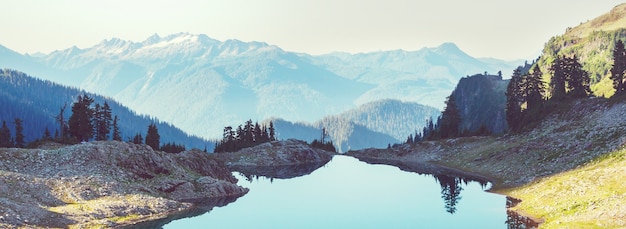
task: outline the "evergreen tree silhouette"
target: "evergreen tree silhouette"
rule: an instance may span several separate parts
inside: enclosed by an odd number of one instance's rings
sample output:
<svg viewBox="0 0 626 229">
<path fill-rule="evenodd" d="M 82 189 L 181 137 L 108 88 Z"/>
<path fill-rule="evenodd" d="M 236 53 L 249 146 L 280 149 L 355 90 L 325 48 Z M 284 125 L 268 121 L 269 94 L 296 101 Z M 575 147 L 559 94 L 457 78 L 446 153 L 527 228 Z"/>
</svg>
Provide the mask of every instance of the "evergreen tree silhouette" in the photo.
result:
<svg viewBox="0 0 626 229">
<path fill-rule="evenodd" d="M 617 95 L 622 95 L 626 90 L 626 86 L 624 83 L 624 71 L 626 71 L 626 52 L 624 44 L 621 40 L 618 40 L 615 45 L 613 52 L 613 58 L 614 62 L 610 71 L 611 73 L 611 80 L 612 78 L 616 96 Z"/>
<path fill-rule="evenodd" d="M 556 101 L 564 99 L 566 95 L 566 88 L 565 86 L 567 74 L 566 71 L 566 62 L 563 56 L 558 56 L 554 62 L 550 69 L 552 73 L 550 84 L 551 94 L 551 99 Z"/>
<path fill-rule="evenodd" d="M 544 83 L 542 80 L 542 76 L 543 74 L 539 68 L 538 64 L 535 65 L 531 74 L 526 75 L 524 82 L 524 87 L 526 96 L 525 100 L 526 100 L 528 110 L 535 110 L 540 109 L 543 104 L 543 96 L 545 92 Z"/>
<path fill-rule="evenodd" d="M 446 103 L 446 107 L 442 113 L 441 119 L 438 125 L 441 138 L 448 138 L 455 137 L 459 136 L 459 127 L 461 122 L 461 118 L 454 96 L 448 96 Z"/>
<path fill-rule="evenodd" d="M 95 128 L 95 135 L 96 133 L 95 139 L 99 141 L 108 140 L 111 129 L 112 121 L 111 113 L 111 109 L 106 101 L 102 107 L 100 104 L 96 104 L 94 111 L 94 122 L 93 124 Z"/>
<path fill-rule="evenodd" d="M 15 127 L 15 141 L 14 146 L 18 148 L 23 148 L 25 145 L 25 137 L 23 133 L 24 129 L 22 120 L 18 118 L 17 117 L 14 121 Z"/>
<path fill-rule="evenodd" d="M 514 70 L 508 85 L 506 89 L 506 120 L 511 130 L 515 131 L 519 128 L 520 124 L 520 119 L 522 116 L 522 110 L 521 106 L 523 99 L 523 92 L 521 91 L 522 75 L 522 69 L 523 68 L 519 67 Z"/>
<path fill-rule="evenodd" d="M 113 129 L 112 139 L 115 141 L 122 141 L 122 138 L 118 122 L 119 120 L 118 116 L 116 115 L 115 114 L 112 125 Z"/>
<path fill-rule="evenodd" d="M 269 126 L 269 141 L 276 141 L 275 134 L 275 129 L 272 121 L 270 121 Z"/>
<path fill-rule="evenodd" d="M 158 132 L 158 130 L 155 124 L 153 123 L 148 126 L 148 128 L 147 133 L 145 139 L 145 144 L 149 146 L 153 149 L 155 150 L 159 150 L 160 148 L 160 136 Z"/>
<path fill-rule="evenodd" d="M 8 127 L 6 123 L 6 121 L 2 121 L 2 126 L 0 129 L 0 147 L 5 148 L 13 147 L 13 143 L 12 141 L 10 129 Z"/>
<path fill-rule="evenodd" d="M 80 96 L 79 94 L 76 102 L 72 105 L 72 114 L 68 121 L 70 135 L 75 138 L 79 141 L 87 141 L 92 138 L 94 130 L 93 126 L 92 121 L 94 114 L 94 110 L 90 107 L 94 100 L 87 95 Z"/>
</svg>

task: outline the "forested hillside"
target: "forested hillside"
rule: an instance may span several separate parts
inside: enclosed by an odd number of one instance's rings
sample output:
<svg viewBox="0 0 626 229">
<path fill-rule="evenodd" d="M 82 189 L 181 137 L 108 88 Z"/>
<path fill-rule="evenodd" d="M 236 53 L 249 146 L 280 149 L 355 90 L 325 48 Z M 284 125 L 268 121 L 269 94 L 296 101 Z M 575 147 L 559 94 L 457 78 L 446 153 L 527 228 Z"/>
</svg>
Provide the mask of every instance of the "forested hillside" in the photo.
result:
<svg viewBox="0 0 626 229">
<path fill-rule="evenodd" d="M 280 119 L 271 119 L 276 127 L 278 139 L 284 139 L 293 138 L 305 140 L 310 142 L 314 139 L 320 139 L 322 128 L 326 128 L 330 138 L 339 152 L 345 152 L 349 150 L 355 150 L 372 147 L 380 148 L 384 148 L 389 145 L 405 141 L 407 136 L 421 131 L 426 123 L 427 119 L 436 119 L 440 111 L 432 107 L 427 106 L 412 102 L 404 102 L 396 100 L 387 99 L 368 103 L 336 115 L 327 116 L 320 120 L 314 123 L 307 123 L 303 122 L 297 123 L 287 121 Z M 265 123 L 270 122 L 267 119 Z"/>
<path fill-rule="evenodd" d="M 614 94 L 614 89 L 610 77 L 610 70 L 613 63 L 612 57 L 614 48 L 617 40 L 626 41 L 626 3 L 613 8 L 610 12 L 572 28 L 567 28 L 566 32 L 562 35 L 551 38 L 545 45 L 539 64 L 544 75 L 543 79 L 546 83 L 550 81 L 550 68 L 558 56 L 576 56 L 582 64 L 584 70 L 589 73 L 591 82 L 591 88 L 595 96 L 600 96 L 609 97 Z"/>
<path fill-rule="evenodd" d="M 391 144 L 401 142 L 386 134 L 373 131 L 363 126 L 342 118 L 332 117 L 333 116 L 322 119 L 314 124 L 306 123 L 298 123 L 290 122 L 282 119 L 269 119 L 263 122 L 268 124 L 270 120 L 273 122 L 276 129 L 276 136 L 278 140 L 284 140 L 292 138 L 308 141 L 309 143 L 316 139 L 321 139 L 322 129 L 325 128 L 328 134 L 327 140 L 333 141 L 335 148 L 341 153 L 346 152 L 349 150 L 354 150 L 373 147 L 380 148 L 384 148 Z"/>
<path fill-rule="evenodd" d="M 367 128 L 373 131 L 383 133 L 392 136 L 398 141 L 404 141 L 408 135 L 413 134 L 417 131 L 421 131 L 425 125 L 427 120 L 432 118 L 436 120 L 440 113 L 436 108 L 419 104 L 414 102 L 405 102 L 397 100 L 385 99 L 364 104 L 354 109 L 349 110 L 335 116 L 340 119 L 345 119 Z"/>
<path fill-rule="evenodd" d="M 59 125 L 56 119 L 62 107 L 68 105 L 63 115 L 66 119 L 71 116 L 71 106 L 78 95 L 86 94 L 93 98 L 95 103 L 102 103 L 107 102 L 111 108 L 113 115 L 119 116 L 119 125 L 123 140 L 129 140 L 133 135 L 140 134 L 146 137 L 146 132 L 150 123 L 156 123 L 163 143 L 173 142 L 184 145 L 188 148 L 211 149 L 216 143 L 192 136 L 171 125 L 150 117 L 137 114 L 112 99 L 84 92 L 80 90 L 59 85 L 49 81 L 40 80 L 18 71 L 6 69 L 0 71 L 0 121 L 6 121 L 13 135 L 14 126 L 13 121 L 18 118 L 23 120 L 24 132 L 26 142 L 41 138 L 47 128 L 52 134 L 59 130 Z"/>
</svg>

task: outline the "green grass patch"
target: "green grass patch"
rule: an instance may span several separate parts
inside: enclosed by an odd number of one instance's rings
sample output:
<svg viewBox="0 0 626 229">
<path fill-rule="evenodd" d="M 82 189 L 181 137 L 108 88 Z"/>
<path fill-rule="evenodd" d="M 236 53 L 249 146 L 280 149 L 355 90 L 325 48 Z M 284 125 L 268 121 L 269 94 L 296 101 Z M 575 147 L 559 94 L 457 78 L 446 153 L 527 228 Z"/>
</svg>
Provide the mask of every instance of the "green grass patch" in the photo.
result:
<svg viewBox="0 0 626 229">
<path fill-rule="evenodd" d="M 48 208 L 49 211 L 57 213 L 65 214 L 69 213 L 84 212 L 91 211 L 94 209 L 85 203 L 66 203 L 68 204 Z"/>
<path fill-rule="evenodd" d="M 622 181 L 626 180 L 626 149 L 601 156 L 580 168 L 551 176 L 521 187 L 503 191 L 508 195 L 523 201 L 512 210 L 523 212 L 532 217 L 544 219 L 546 221 L 540 227 L 545 228 L 621 228 L 626 227 L 626 183 Z"/>
<path fill-rule="evenodd" d="M 141 219 L 144 216 L 142 216 L 138 214 L 129 214 L 131 215 L 124 216 L 120 216 L 108 218 L 108 220 L 112 221 L 116 223 L 121 224 L 127 222 L 134 222 Z"/>
</svg>

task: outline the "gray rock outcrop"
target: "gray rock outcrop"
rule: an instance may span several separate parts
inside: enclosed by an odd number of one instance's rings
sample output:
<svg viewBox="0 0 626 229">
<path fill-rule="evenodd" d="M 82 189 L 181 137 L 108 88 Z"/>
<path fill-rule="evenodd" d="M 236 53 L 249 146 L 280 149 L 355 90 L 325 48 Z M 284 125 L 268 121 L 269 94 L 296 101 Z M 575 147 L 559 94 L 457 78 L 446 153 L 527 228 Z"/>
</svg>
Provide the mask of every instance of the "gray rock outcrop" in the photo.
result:
<svg viewBox="0 0 626 229">
<path fill-rule="evenodd" d="M 67 227 L 71 225 L 82 227 L 96 226 L 113 227 L 166 217 L 173 213 L 184 211 L 193 207 L 193 200 L 231 196 L 240 196 L 247 193 L 247 189 L 236 185 L 236 180 L 222 162 L 211 159 L 209 155 L 197 150 L 186 151 L 179 154 L 170 154 L 153 150 L 148 146 L 122 142 L 111 141 L 86 143 L 53 149 L 0 149 L 0 219 L 0 227 Z"/>
</svg>

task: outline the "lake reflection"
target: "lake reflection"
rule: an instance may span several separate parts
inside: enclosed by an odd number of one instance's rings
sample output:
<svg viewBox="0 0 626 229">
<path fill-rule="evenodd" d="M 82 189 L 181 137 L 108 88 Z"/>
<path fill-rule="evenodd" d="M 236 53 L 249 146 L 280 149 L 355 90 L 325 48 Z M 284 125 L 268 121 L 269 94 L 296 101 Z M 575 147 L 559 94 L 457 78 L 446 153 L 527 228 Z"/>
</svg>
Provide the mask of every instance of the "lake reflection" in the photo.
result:
<svg viewBox="0 0 626 229">
<path fill-rule="evenodd" d="M 384 165 L 371 165 L 346 156 L 335 156 L 329 163 L 307 175 L 289 179 L 276 179 L 257 176 L 234 174 L 239 180 L 240 185 L 250 188 L 250 192 L 224 207 L 217 207 L 204 214 L 190 218 L 179 219 L 168 224 L 163 228 L 348 228 L 506 228 L 507 216 L 505 206 L 506 201 L 504 196 L 484 192 L 486 182 L 477 182 L 448 175 L 429 175 L 403 171 L 396 167 Z"/>
<path fill-rule="evenodd" d="M 268 178 L 272 181 L 274 179 L 288 179 L 302 176 L 310 174 L 319 168 L 323 166 L 329 162 L 327 161 L 323 162 L 317 162 L 298 165 L 276 166 L 236 166 L 230 167 L 231 171 L 238 171 L 240 175 L 244 176 L 247 181 L 251 181 L 255 178 L 263 177 Z"/>
</svg>

